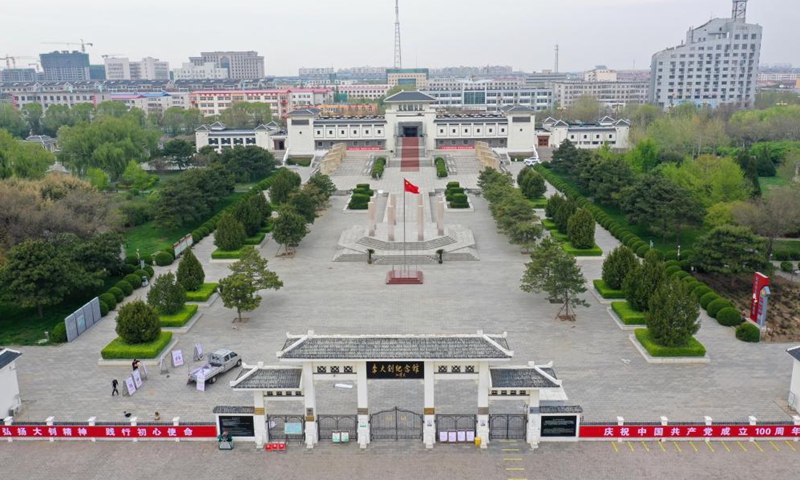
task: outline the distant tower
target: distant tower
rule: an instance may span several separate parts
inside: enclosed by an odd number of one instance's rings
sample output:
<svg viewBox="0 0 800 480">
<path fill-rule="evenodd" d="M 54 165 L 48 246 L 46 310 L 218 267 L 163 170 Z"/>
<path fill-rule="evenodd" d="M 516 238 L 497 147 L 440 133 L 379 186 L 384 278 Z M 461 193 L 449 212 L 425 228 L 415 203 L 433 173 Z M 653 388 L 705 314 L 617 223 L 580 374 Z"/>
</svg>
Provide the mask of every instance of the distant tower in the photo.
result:
<svg viewBox="0 0 800 480">
<path fill-rule="evenodd" d="M 394 58 L 394 68 L 398 69 L 402 68 L 401 43 L 400 27 L 399 16 L 399 0 L 395 0 L 396 5 L 395 6 L 396 19 L 395 24 L 395 35 Z"/>
<path fill-rule="evenodd" d="M 746 18 L 747 0 L 733 0 L 732 13 L 732 18 L 735 22 L 740 23 L 746 23 Z"/>
<path fill-rule="evenodd" d="M 554 69 L 554 73 L 558 73 L 559 69 L 559 47 L 557 43 L 555 46 L 555 54 Z"/>
</svg>

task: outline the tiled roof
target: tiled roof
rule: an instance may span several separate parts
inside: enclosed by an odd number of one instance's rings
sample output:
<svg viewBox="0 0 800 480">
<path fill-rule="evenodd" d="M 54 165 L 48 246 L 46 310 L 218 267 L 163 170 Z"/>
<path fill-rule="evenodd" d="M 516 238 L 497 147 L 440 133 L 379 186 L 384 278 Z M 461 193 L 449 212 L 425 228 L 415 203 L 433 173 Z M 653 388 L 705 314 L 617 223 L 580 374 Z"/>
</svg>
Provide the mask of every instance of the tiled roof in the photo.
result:
<svg viewBox="0 0 800 480">
<path fill-rule="evenodd" d="M 534 368 L 490 368 L 492 388 L 558 388 L 559 386 Z M 540 369 L 555 379 L 555 372 L 549 368 L 542 368 Z"/>
<path fill-rule="evenodd" d="M 285 368 L 281 369 L 269 368 L 261 368 L 255 367 L 248 370 L 243 369 L 232 385 L 234 389 L 299 389 L 302 370 L 298 368 Z"/>
<path fill-rule="evenodd" d="M 385 99 L 384 103 L 413 102 L 435 102 L 437 99 L 431 96 L 418 91 L 401 91 Z"/>
<path fill-rule="evenodd" d="M 800 361 L 800 346 L 795 346 L 797 347 L 792 347 L 788 349 L 787 348 L 787 353 L 797 360 Z"/>
<path fill-rule="evenodd" d="M 8 349 L 2 349 L 0 352 L 0 370 L 6 366 L 11 363 L 19 357 L 21 356 L 21 353 L 17 351 Z"/>
<path fill-rule="evenodd" d="M 376 360 L 449 359 L 511 359 L 513 352 L 509 351 L 506 339 L 500 336 L 481 335 L 432 335 L 402 336 L 398 335 L 374 336 L 313 336 L 288 339 L 278 356 L 283 359 L 363 359 Z"/>
</svg>

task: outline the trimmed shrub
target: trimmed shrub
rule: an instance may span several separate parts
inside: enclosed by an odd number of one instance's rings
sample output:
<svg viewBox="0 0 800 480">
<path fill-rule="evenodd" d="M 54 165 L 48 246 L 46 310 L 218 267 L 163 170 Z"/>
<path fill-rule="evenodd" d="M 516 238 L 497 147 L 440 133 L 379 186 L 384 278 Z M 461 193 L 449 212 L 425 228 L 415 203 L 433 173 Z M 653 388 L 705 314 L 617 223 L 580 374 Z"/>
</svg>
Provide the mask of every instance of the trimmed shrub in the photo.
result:
<svg viewBox="0 0 800 480">
<path fill-rule="evenodd" d="M 129 265 L 139 265 L 139 259 L 135 256 L 137 255 L 129 255 L 125 257 L 125 263 Z"/>
<path fill-rule="evenodd" d="M 452 181 L 447 183 L 446 188 L 448 190 L 454 187 L 460 187 L 460 183 L 457 181 Z"/>
<path fill-rule="evenodd" d="M 668 260 L 669 261 L 676 261 L 676 264 L 678 259 L 678 255 L 676 250 L 670 250 L 664 253 L 664 259 Z"/>
<path fill-rule="evenodd" d="M 50 333 L 50 342 L 55 343 L 67 343 L 67 336 L 66 327 L 63 321 L 55 325 Z M 102 301 L 101 303 L 101 314 L 102 312 Z"/>
<path fill-rule="evenodd" d="M 143 270 L 148 274 L 148 278 L 153 278 L 154 274 L 154 270 L 152 266 L 146 265 Z"/>
<path fill-rule="evenodd" d="M 624 299 L 624 292 L 620 289 L 614 289 L 610 287 L 604 280 L 598 279 L 593 281 L 593 286 L 602 297 L 606 299 Z"/>
<path fill-rule="evenodd" d="M 703 309 L 707 309 L 708 305 L 712 302 L 720 298 L 717 294 L 712 291 L 712 292 L 707 293 L 700 297 L 699 302 L 700 300 L 700 304 Z"/>
<path fill-rule="evenodd" d="M 645 317 L 645 313 L 633 309 L 628 302 L 620 301 L 611 303 L 612 309 L 624 324 L 629 325 L 646 325 Z"/>
<path fill-rule="evenodd" d="M 716 318 L 719 311 L 725 308 L 734 308 L 734 306 L 731 302 L 723 298 L 719 298 L 709 303 L 706 309 L 709 316 Z"/>
<path fill-rule="evenodd" d="M 664 267 L 667 268 L 668 268 L 672 266 L 676 266 L 680 268 L 680 264 L 679 261 L 675 260 L 668 260 L 664 262 Z"/>
<path fill-rule="evenodd" d="M 109 310 L 112 310 L 116 308 L 117 302 L 113 294 L 109 293 L 104 293 L 99 296 L 99 300 L 105 303 L 109 308 Z"/>
<path fill-rule="evenodd" d="M 173 263 L 174 257 L 170 252 L 160 251 L 155 256 L 155 261 L 156 265 L 161 266 L 167 266 Z"/>
<path fill-rule="evenodd" d="M 609 288 L 617 290 L 622 289 L 622 283 L 627 275 L 638 263 L 633 252 L 628 247 L 621 245 L 612 251 L 603 263 L 602 270 L 602 278 Z"/>
<path fill-rule="evenodd" d="M 636 247 L 636 253 L 640 258 L 644 258 L 645 255 L 650 251 L 650 247 L 645 244 L 639 245 L 641 246 Z"/>
<path fill-rule="evenodd" d="M 701 357 L 706 355 L 706 349 L 696 338 L 691 337 L 686 346 L 666 347 L 656 344 L 651 335 L 648 329 L 637 329 L 634 333 L 639 342 L 648 352 L 652 357 Z"/>
<path fill-rule="evenodd" d="M 467 195 L 463 193 L 457 193 L 452 196 L 452 199 L 449 206 L 452 208 L 468 208 L 469 206 Z"/>
<path fill-rule="evenodd" d="M 127 296 L 131 295 L 133 292 L 133 288 L 131 284 L 127 281 L 125 280 L 120 280 L 116 285 L 119 289 L 123 291 L 126 297 Z"/>
<path fill-rule="evenodd" d="M 124 301 L 125 296 L 124 292 L 118 287 L 111 287 L 108 291 L 109 294 L 113 295 L 116 301 L 116 303 L 120 303 L 123 299 Z"/>
<path fill-rule="evenodd" d="M 565 241 L 562 245 L 562 249 L 571 255 L 576 256 L 589 256 L 593 257 L 602 256 L 603 252 L 601 248 L 595 244 L 591 248 L 585 249 L 576 248 L 571 242 Z"/>
<path fill-rule="evenodd" d="M 674 273 L 670 276 L 679 279 L 683 279 L 687 277 L 691 277 L 689 273 L 683 270 Z"/>
<path fill-rule="evenodd" d="M 117 338 L 111 342 L 100 352 L 103 359 L 145 359 L 156 358 L 162 350 L 168 346 L 172 339 L 172 332 L 160 332 L 156 339 L 150 342 L 138 344 L 131 344 L 126 342 L 121 338 Z"/>
<path fill-rule="evenodd" d="M 664 258 L 664 254 L 660 249 L 654 248 L 650 250 L 653 254 L 658 260 L 663 260 Z"/>
<path fill-rule="evenodd" d="M 142 285 L 141 277 L 140 277 L 135 274 L 125 275 L 124 280 L 127 282 L 134 288 L 132 289 L 137 289 L 141 287 Z"/>
<path fill-rule="evenodd" d="M 687 275 L 679 279 L 689 287 L 693 284 L 695 283 L 699 283 L 696 279 L 689 274 L 687 272 Z"/>
<path fill-rule="evenodd" d="M 665 277 L 669 277 L 675 273 L 677 272 L 681 272 L 682 271 L 680 267 L 678 266 L 673 265 L 668 267 L 664 269 L 664 275 Z"/>
<path fill-rule="evenodd" d="M 136 271 L 135 270 L 134 274 L 140 277 L 147 277 L 148 281 L 151 277 L 151 276 L 147 271 L 143 269 L 140 269 Z"/>
<path fill-rule="evenodd" d="M 190 302 L 205 302 L 211 297 L 218 287 L 218 283 L 203 283 L 197 290 L 193 291 L 186 291 L 186 300 Z"/>
<path fill-rule="evenodd" d="M 157 339 L 160 333 L 160 325 L 158 316 L 155 309 L 141 300 L 134 300 L 121 307 L 117 319 L 116 333 L 128 344 L 138 344 L 151 342 Z"/>
<path fill-rule="evenodd" d="M 107 304 L 101 300 L 100 299 L 99 304 L 99 305 L 101 313 L 101 317 L 103 317 L 107 315 L 110 310 Z"/>
<path fill-rule="evenodd" d="M 368 204 L 370 197 L 369 195 L 358 193 L 353 193 L 348 208 L 354 210 L 365 210 L 368 208 Z"/>
<path fill-rule="evenodd" d="M 239 259 L 241 255 L 241 250 L 229 251 L 223 251 L 218 249 L 212 252 L 211 259 Z"/>
<path fill-rule="evenodd" d="M 758 327 L 754 324 L 750 322 L 746 322 L 738 326 L 735 333 L 736 338 L 742 341 L 751 343 L 755 343 L 759 342 L 760 338 L 760 332 Z"/>
<path fill-rule="evenodd" d="M 788 261 L 784 261 L 780 263 L 780 270 L 787 273 L 792 273 L 794 269 L 793 266 L 792 262 Z"/>
<path fill-rule="evenodd" d="M 717 314 L 716 318 L 719 324 L 726 326 L 735 326 L 740 325 L 743 321 L 742 315 L 740 313 L 736 308 L 732 307 L 725 307 L 720 310 Z"/>
<path fill-rule="evenodd" d="M 198 305 L 184 305 L 182 308 L 173 314 L 169 315 L 163 314 L 159 316 L 160 323 L 161 327 L 182 327 L 197 313 Z"/>
<path fill-rule="evenodd" d="M 702 285 L 704 286 L 699 287 L 692 291 L 692 295 L 693 295 L 699 300 L 705 295 L 709 293 L 714 293 L 712 289 L 706 285 Z M 702 307 L 702 303 L 701 301 L 701 305 Z"/>
<path fill-rule="evenodd" d="M 684 270 L 686 271 L 690 271 L 691 267 L 691 261 L 687 259 L 683 260 L 680 260 L 679 263 L 680 267 Z"/>
<path fill-rule="evenodd" d="M 136 267 L 136 266 L 129 264 L 125 263 L 125 264 L 120 265 L 119 269 L 120 273 L 124 276 L 125 275 L 131 274 L 135 271 Z"/>
<path fill-rule="evenodd" d="M 448 177 L 448 173 L 444 159 L 440 157 L 437 157 L 434 162 L 438 178 Z"/>
</svg>

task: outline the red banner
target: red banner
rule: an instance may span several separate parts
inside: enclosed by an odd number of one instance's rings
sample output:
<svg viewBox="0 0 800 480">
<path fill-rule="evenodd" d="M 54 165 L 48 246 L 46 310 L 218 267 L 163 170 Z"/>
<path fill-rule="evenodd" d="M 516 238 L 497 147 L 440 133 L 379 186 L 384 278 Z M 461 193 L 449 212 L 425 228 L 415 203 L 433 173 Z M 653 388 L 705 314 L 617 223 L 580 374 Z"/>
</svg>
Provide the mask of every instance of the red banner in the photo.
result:
<svg viewBox="0 0 800 480">
<path fill-rule="evenodd" d="M 382 150 L 382 148 L 377 146 L 373 146 L 357 147 L 353 146 L 355 147 L 347 147 L 347 150 L 358 151 L 375 151 Z"/>
<path fill-rule="evenodd" d="M 216 427 L 212 425 L 195 426 L 189 425 L 172 426 L 168 425 L 158 426 L 93 426 L 77 425 L 73 426 L 21 425 L 12 425 L 8 426 L 0 426 L 0 437 L 37 438 L 140 438 L 165 439 L 174 438 L 213 438 L 217 436 Z"/>
<path fill-rule="evenodd" d="M 752 297 L 751 299 L 750 320 L 759 325 L 759 316 L 763 301 L 762 290 L 771 284 L 768 277 L 758 272 L 754 274 Z"/>
<path fill-rule="evenodd" d="M 475 148 L 474 145 L 463 145 L 461 146 L 441 146 L 437 148 L 440 150 L 472 150 Z"/>
<path fill-rule="evenodd" d="M 781 437 L 800 437 L 800 426 L 788 425 L 694 425 L 690 426 L 682 425 L 671 426 L 635 425 L 582 426 L 580 428 L 580 438 L 630 438 L 634 439 L 641 438 L 714 438 Z"/>
</svg>

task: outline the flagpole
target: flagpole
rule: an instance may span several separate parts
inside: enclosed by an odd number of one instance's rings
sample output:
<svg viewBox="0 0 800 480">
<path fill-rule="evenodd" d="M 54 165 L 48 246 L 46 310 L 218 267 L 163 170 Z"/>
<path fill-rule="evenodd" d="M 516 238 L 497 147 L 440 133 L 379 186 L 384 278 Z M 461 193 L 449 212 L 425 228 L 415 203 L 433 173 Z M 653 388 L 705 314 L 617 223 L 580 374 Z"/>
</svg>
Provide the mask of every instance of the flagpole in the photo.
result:
<svg viewBox="0 0 800 480">
<path fill-rule="evenodd" d="M 404 256 L 403 257 L 403 268 L 406 275 L 407 275 L 408 270 L 406 256 L 406 187 L 405 183 L 406 181 L 404 178 L 404 194 L 403 217 L 403 248 L 404 246 L 403 252 Z"/>
</svg>

